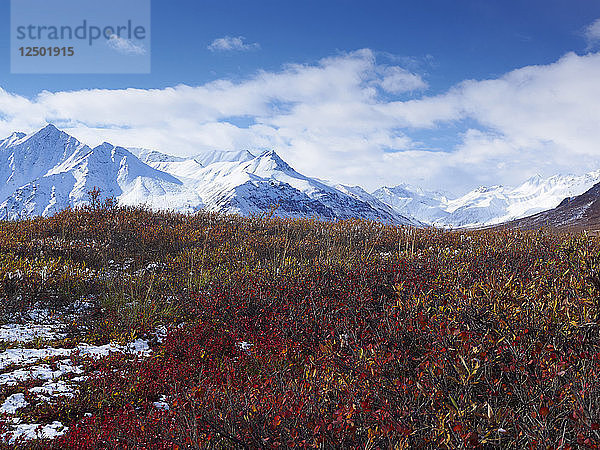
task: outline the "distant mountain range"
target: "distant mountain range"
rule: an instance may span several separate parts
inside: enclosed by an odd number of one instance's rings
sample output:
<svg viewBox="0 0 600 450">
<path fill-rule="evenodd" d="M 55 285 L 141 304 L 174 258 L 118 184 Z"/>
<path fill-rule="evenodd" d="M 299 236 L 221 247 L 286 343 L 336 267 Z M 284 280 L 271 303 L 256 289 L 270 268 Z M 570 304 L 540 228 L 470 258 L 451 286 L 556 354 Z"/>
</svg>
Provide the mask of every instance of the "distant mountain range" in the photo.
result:
<svg viewBox="0 0 600 450">
<path fill-rule="evenodd" d="M 568 175 L 556 175 L 545 179 L 538 175 L 533 177 L 516 187 L 495 186 L 491 187 L 481 187 L 453 200 L 437 192 L 428 192 L 406 185 L 402 185 L 392 188 L 384 187 L 374 191 L 373 196 L 390 205 L 399 213 L 416 219 L 426 224 L 450 228 L 478 227 L 498 224 L 525 217 L 556 207 L 566 198 L 573 197 L 583 193 L 600 181 L 600 169 L 580 176 Z"/>
<path fill-rule="evenodd" d="M 135 205 L 144 204 L 152 208 L 193 212 L 203 208 L 207 210 L 239 213 L 245 215 L 265 213 L 272 210 L 279 217 L 314 217 L 327 220 L 361 218 L 403 225 L 422 225 L 417 221 L 406 218 L 389 206 L 370 196 L 363 198 L 350 190 L 343 191 L 296 172 L 273 151 L 265 151 L 258 155 L 247 152 L 214 152 L 191 158 L 181 158 L 141 149 L 127 149 L 107 143 L 91 148 L 53 126 L 49 125 L 32 135 L 15 133 L 0 142 L 0 219 L 14 219 L 38 215 L 49 216 L 68 206 L 80 205 L 89 202 L 88 192 L 95 187 L 99 188 L 103 197 L 113 196 L 123 205 Z"/>
<path fill-rule="evenodd" d="M 348 186 L 315 179 L 298 173 L 272 150 L 257 154 L 247 151 L 215 151 L 188 158 L 177 157 L 146 149 L 120 147 L 107 143 L 91 148 L 50 124 L 39 131 L 30 135 L 15 133 L 0 142 L 0 219 L 14 219 L 38 215 L 49 216 L 69 206 L 76 206 L 89 202 L 88 192 L 95 187 L 100 189 L 102 197 L 113 196 L 123 205 L 146 205 L 152 208 L 192 212 L 202 209 L 248 215 L 269 212 L 281 217 L 314 217 L 327 220 L 362 218 L 401 225 L 424 226 L 430 225 L 448 228 L 479 227 L 509 222 L 553 209 L 560 204 L 564 215 L 566 209 L 582 208 L 581 204 L 562 200 L 576 198 L 600 182 L 600 170 L 580 176 L 558 175 L 545 179 L 537 175 L 516 188 L 499 186 L 479 188 L 453 200 L 441 193 L 426 191 L 404 184 L 394 187 L 383 187 L 370 194 L 359 186 Z"/>
</svg>

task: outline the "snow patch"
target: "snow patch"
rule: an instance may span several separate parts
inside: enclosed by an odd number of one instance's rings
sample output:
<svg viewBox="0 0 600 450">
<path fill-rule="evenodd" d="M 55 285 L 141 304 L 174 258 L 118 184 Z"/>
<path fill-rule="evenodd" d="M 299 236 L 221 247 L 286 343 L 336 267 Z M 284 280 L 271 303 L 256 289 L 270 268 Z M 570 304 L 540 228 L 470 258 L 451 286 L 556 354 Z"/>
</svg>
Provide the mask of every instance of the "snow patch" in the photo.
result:
<svg viewBox="0 0 600 450">
<path fill-rule="evenodd" d="M 16 393 L 8 397 L 0 407 L 0 413 L 15 414 L 18 409 L 28 406 L 28 402 L 24 398 L 24 393 Z"/>
<path fill-rule="evenodd" d="M 0 341 L 13 342 L 30 342 L 38 339 L 45 340 L 55 340 L 64 338 L 65 334 L 60 332 L 60 327 L 55 325 L 25 324 L 13 324 L 0 325 Z"/>
<path fill-rule="evenodd" d="M 54 421 L 53 423 L 45 425 L 39 424 L 19 424 L 14 427 L 13 431 L 7 433 L 9 440 L 9 444 L 13 444 L 22 441 L 37 439 L 54 439 L 64 434 L 68 431 L 68 427 L 65 427 L 60 421 Z"/>
</svg>

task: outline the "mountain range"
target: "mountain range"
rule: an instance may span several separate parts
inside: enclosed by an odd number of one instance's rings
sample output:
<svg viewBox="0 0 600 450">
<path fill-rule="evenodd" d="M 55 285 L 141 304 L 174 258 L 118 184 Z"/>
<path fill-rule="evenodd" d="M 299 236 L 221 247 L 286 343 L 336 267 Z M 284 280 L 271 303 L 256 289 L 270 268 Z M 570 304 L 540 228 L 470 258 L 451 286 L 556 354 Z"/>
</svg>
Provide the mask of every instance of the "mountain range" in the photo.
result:
<svg viewBox="0 0 600 450">
<path fill-rule="evenodd" d="M 570 198 L 581 194 L 600 182 L 600 169 L 580 176 L 572 175 L 557 175 L 547 178 L 536 175 L 516 187 L 495 186 L 491 187 L 481 187 L 455 199 L 449 199 L 443 194 L 425 191 L 405 184 L 390 188 L 384 187 L 374 191 L 373 196 L 390 205 L 399 213 L 416 219 L 427 224 L 447 228 L 470 228 L 494 225 L 533 215 L 556 207 L 566 198 Z"/>
<path fill-rule="evenodd" d="M 403 216 L 374 197 L 362 198 L 351 191 L 343 191 L 317 180 L 305 176 L 295 171 L 273 151 L 266 151 L 256 155 L 246 151 L 234 152 L 212 152 L 192 158 L 181 158 L 143 149 L 128 149 L 107 143 L 91 148 L 51 124 L 31 135 L 15 133 L 0 142 L 0 219 L 15 219 L 39 215 L 48 216 L 69 206 L 83 205 L 89 201 L 88 192 L 97 186 L 103 197 L 115 197 L 123 206 L 144 204 L 152 208 L 192 212 L 202 209 L 243 214 L 262 214 L 269 211 L 280 217 L 314 217 L 327 220 L 361 218 L 403 225 L 422 225 L 417 221 Z"/>
<path fill-rule="evenodd" d="M 280 217 L 314 217 L 327 220 L 362 218 L 400 225 L 423 226 L 431 225 L 447 228 L 479 227 L 509 222 L 555 208 L 562 202 L 584 193 L 600 182 L 600 170 L 579 176 L 559 175 L 544 179 L 538 175 L 513 188 L 500 186 L 482 187 L 457 198 L 448 198 L 447 194 L 423 190 L 406 184 L 378 189 L 371 194 L 358 186 L 348 186 L 305 176 L 292 168 L 272 150 L 255 153 L 248 151 L 214 151 L 187 158 L 177 157 L 146 149 L 120 147 L 107 143 L 91 148 L 51 124 L 33 134 L 15 133 L 0 142 L 0 219 L 15 219 L 39 215 L 49 216 L 69 206 L 83 205 L 89 201 L 88 192 L 97 186 L 103 197 L 114 197 L 123 205 L 146 205 L 151 208 L 193 212 L 201 209 L 246 215 L 271 213 Z"/>
</svg>

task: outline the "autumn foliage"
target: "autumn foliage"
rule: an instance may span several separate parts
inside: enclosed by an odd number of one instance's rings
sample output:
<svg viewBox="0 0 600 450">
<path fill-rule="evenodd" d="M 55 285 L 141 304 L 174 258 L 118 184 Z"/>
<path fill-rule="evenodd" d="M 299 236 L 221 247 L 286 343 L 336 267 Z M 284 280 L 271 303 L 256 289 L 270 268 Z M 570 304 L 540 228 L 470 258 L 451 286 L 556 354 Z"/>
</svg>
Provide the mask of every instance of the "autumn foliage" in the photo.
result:
<svg viewBox="0 0 600 450">
<path fill-rule="evenodd" d="M 26 413 L 47 421 L 60 420 L 70 427 L 67 434 L 43 445 L 61 448 L 369 448 L 599 448 L 600 435 L 600 241 L 584 234 L 560 235 L 543 230 L 528 232 L 495 230 L 463 232 L 403 228 L 362 221 L 325 222 L 208 214 L 188 215 L 150 212 L 142 208 L 97 207 L 65 211 L 51 218 L 0 223 L 0 295 L 3 313 L 37 304 L 62 305 L 80 297 L 93 298 L 97 305 L 84 335 L 70 337 L 98 343 L 141 336 L 151 339 L 152 354 L 144 359 L 117 355 L 87 363 L 94 376 L 83 382 L 77 395 L 56 405 L 34 407 Z M 162 400 L 169 409 L 154 404 Z"/>
</svg>

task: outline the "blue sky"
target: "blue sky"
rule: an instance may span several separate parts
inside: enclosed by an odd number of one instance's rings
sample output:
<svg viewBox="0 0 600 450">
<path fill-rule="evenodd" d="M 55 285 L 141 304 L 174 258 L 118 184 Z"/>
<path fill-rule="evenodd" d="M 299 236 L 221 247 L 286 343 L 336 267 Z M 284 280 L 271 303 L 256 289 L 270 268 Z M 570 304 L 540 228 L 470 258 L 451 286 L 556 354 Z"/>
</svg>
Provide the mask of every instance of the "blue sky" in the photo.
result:
<svg viewBox="0 0 600 450">
<path fill-rule="evenodd" d="M 95 141 L 106 138 L 123 145 L 150 146 L 169 153 L 189 154 L 221 147 L 273 147 L 296 167 L 307 174 L 373 188 L 383 184 L 413 183 L 428 188 L 460 192 L 481 184 L 514 184 L 535 173 L 578 172 L 599 168 L 600 156 L 593 152 L 596 121 L 579 117 L 577 111 L 595 115 L 594 104 L 600 103 L 591 81 L 597 76 L 598 41 L 590 28 L 600 16 L 600 2 L 589 0 L 547 0 L 325 1 L 204 1 L 152 0 L 152 70 L 150 74 L 114 75 L 11 75 L 9 57 L 0 58 L 0 86 L 8 97 L 0 106 L 0 131 L 19 126 L 29 132 L 42 122 L 54 121 L 82 140 Z M 572 106 L 561 111 L 551 97 L 530 111 L 533 131 L 528 134 L 507 118 L 518 116 L 526 97 L 519 83 L 533 83 L 527 92 L 551 92 L 553 88 L 568 98 Z M 566 122 L 585 130 L 585 143 L 554 131 L 563 114 Z M 1 2 L 0 13 L 3 18 L 0 51 L 8 55 L 9 2 Z M 159 108 L 167 102 L 164 112 L 182 120 L 147 119 L 147 107 Z M 126 110 L 129 118 L 112 118 L 103 111 L 109 105 Z M 354 94 L 332 95 L 323 87 L 337 83 Z M 221 94 L 230 102 L 223 112 L 218 100 L 207 100 Z M 302 95 L 290 96 L 280 84 L 287 82 Z M 340 119 L 318 124 L 310 119 L 321 115 Z M 183 85 L 195 90 L 191 96 L 172 88 Z M 591 91 L 571 93 L 572 87 L 589 85 Z M 355 133 L 340 126 L 339 120 L 354 124 Z M 564 157 L 565 151 L 577 154 L 578 163 Z M 555 117 L 548 119 L 548 108 L 556 107 Z M 490 102 L 503 103 L 492 112 Z M 590 105 L 577 103 L 589 98 Z M 453 158 L 439 158 L 440 152 Z M 126 93 L 130 87 L 141 91 Z M 20 106 L 11 110 L 13 100 Z"/>
<path fill-rule="evenodd" d="M 70 76 L 10 75 L 9 59 L 0 59 L 1 80 L 3 88 L 19 94 L 34 95 L 44 89 L 53 91 L 70 89 L 135 87 L 146 88 L 166 87 L 182 83 L 193 85 L 225 77 L 231 78 L 244 77 L 256 70 L 277 70 L 285 63 L 311 63 L 341 51 L 369 48 L 375 51 L 413 60 L 418 70 L 426 73 L 431 93 L 440 92 L 464 79 L 493 77 L 525 65 L 550 63 L 569 51 L 585 52 L 586 44 L 579 33 L 592 21 L 600 16 L 600 2 L 589 0 L 465 0 L 407 1 L 305 0 L 301 1 L 275 0 L 268 1 L 214 0 L 208 1 L 152 0 L 152 73 L 148 75 L 76 75 Z M 244 36 L 249 43 L 260 43 L 261 51 L 249 52 L 219 53 L 208 51 L 207 46 L 215 39 L 223 36 Z M 9 2 L 1 2 L 0 16 L 4 19 L 1 51 L 8 49 Z"/>
</svg>

